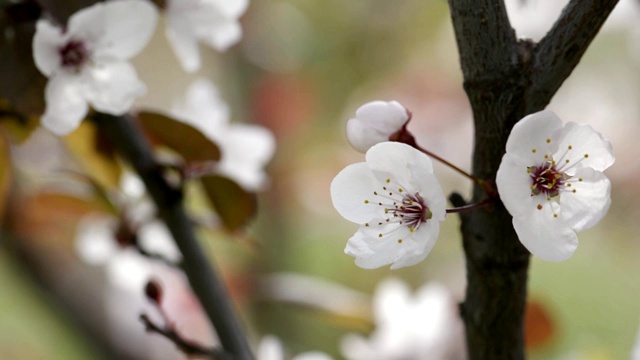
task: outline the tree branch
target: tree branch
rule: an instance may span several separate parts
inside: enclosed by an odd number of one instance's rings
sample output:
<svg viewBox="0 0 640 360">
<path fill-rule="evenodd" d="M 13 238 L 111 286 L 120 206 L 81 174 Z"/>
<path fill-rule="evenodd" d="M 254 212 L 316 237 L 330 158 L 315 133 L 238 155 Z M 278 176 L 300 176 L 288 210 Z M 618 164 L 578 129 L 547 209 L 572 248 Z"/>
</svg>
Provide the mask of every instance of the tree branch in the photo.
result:
<svg viewBox="0 0 640 360">
<path fill-rule="evenodd" d="M 531 106 L 532 112 L 543 109 L 549 102 L 564 81 L 571 73 L 619 0 L 572 0 L 564 9 L 560 17 L 549 32 L 538 44 L 533 53 L 533 70 L 531 87 L 529 97 L 532 101 Z"/>
<path fill-rule="evenodd" d="M 97 112 L 95 119 L 100 129 L 110 140 L 122 156 L 131 163 L 143 181 L 158 209 L 159 216 L 166 224 L 172 234 L 183 257 L 182 267 L 195 293 L 200 301 L 215 329 L 223 348 L 236 360 L 252 360 L 253 357 L 239 322 L 234 315 L 235 311 L 222 281 L 213 269 L 212 261 L 207 258 L 196 237 L 191 223 L 182 205 L 182 192 L 170 186 L 165 179 L 162 166 L 156 162 L 149 144 L 141 131 L 134 122 L 131 116 L 127 115 L 117 117 Z"/>
<path fill-rule="evenodd" d="M 528 114 L 543 109 L 574 68 L 615 4 L 618 0 L 572 0 L 549 34 L 538 44 L 525 40 L 517 40 L 509 22 L 502 0 L 449 0 L 450 9 L 464 77 L 464 86 L 473 111 L 475 130 L 473 161 L 473 176 L 492 183 L 505 151 L 505 145 L 514 124 Z M 480 209 L 466 213 L 460 218 L 467 273 L 467 288 L 464 302 L 459 306 L 464 322 L 470 360 L 511 359 L 524 359 L 524 317 L 527 289 L 527 275 L 530 255 L 519 241 L 512 225 L 512 217 L 498 200 L 492 209 Z M 471 202 L 475 204 L 487 196 L 482 188 L 476 184 Z M 452 201 L 462 201 L 453 196 Z"/>
</svg>

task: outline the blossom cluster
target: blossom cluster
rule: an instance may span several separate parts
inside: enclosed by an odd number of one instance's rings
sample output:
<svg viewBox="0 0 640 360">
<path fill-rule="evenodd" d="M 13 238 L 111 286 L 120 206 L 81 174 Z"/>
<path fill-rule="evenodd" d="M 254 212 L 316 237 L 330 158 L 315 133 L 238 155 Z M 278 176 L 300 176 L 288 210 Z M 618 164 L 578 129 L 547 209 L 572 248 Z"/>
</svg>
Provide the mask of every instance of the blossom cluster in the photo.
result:
<svg viewBox="0 0 640 360">
<path fill-rule="evenodd" d="M 356 117 L 347 121 L 347 138 L 357 151 L 366 152 L 365 162 L 349 165 L 336 176 L 331 185 L 331 196 L 335 209 L 345 218 L 359 225 L 359 229 L 348 241 L 344 252 L 354 257 L 357 265 L 364 268 L 375 268 L 390 264 L 392 269 L 416 264 L 424 259 L 432 249 L 438 236 L 439 228 L 447 213 L 445 196 L 433 170 L 431 160 L 420 148 L 396 141 L 400 132 L 405 132 L 411 113 L 397 102 L 375 101 L 364 105 L 356 111 Z M 577 232 L 591 228 L 601 220 L 607 212 L 610 204 L 610 182 L 603 171 L 613 164 L 614 160 L 611 144 L 600 134 L 587 125 L 580 125 L 571 122 L 563 126 L 561 121 L 553 112 L 541 111 L 524 118 L 514 126 L 506 146 L 506 151 L 497 173 L 496 183 L 500 199 L 513 218 L 513 226 L 522 244 L 534 255 L 548 261 L 562 261 L 570 257 L 577 248 Z"/>
<path fill-rule="evenodd" d="M 66 24 L 57 24 L 46 18 L 38 20 L 33 41 L 33 52 L 35 63 L 40 72 L 49 78 L 45 91 L 46 109 L 41 121 L 46 128 L 59 135 L 65 135 L 76 129 L 89 110 L 89 105 L 99 111 L 114 115 L 122 115 L 130 110 L 135 100 L 146 93 L 146 87 L 138 78 L 135 69 L 128 61 L 142 51 L 154 33 L 159 13 L 151 2 L 142 0 L 113 0 L 96 4 L 80 10 L 71 16 Z M 222 52 L 240 40 L 242 32 L 238 20 L 247 8 L 248 0 L 167 0 L 165 10 L 168 25 L 166 34 L 181 64 L 186 71 L 192 72 L 200 69 L 200 58 L 198 45 L 200 41 Z"/>
</svg>

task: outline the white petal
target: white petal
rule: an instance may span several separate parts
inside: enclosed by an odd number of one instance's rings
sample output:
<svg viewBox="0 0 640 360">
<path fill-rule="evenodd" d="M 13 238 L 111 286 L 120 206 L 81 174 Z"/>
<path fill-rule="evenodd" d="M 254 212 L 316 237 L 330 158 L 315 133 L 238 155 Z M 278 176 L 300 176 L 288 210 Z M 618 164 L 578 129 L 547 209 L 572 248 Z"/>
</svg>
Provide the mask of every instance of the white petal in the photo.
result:
<svg viewBox="0 0 640 360">
<path fill-rule="evenodd" d="M 379 283 L 376 288 L 373 300 L 373 308 L 375 319 L 377 323 L 384 323 L 397 321 L 400 317 L 405 312 L 409 305 L 408 303 L 411 296 L 410 288 L 403 282 L 395 278 L 388 278 Z"/>
<path fill-rule="evenodd" d="M 524 164 L 520 158 L 515 156 L 510 153 L 506 153 L 503 157 L 496 176 L 496 182 L 500 197 L 505 207 L 513 217 L 529 213 L 531 206 L 531 191 L 530 187 L 532 184 L 531 175 L 526 171 L 528 166 Z"/>
<path fill-rule="evenodd" d="M 373 269 L 390 264 L 397 260 L 403 254 L 404 247 L 397 243 L 397 239 L 386 236 L 380 238 L 369 230 L 362 227 L 350 238 L 345 249 L 345 253 L 351 256 L 355 257 L 355 262 L 357 266 L 366 269 Z"/>
<path fill-rule="evenodd" d="M 528 216 L 522 215 L 513 218 L 513 224 L 520 240 L 525 247 L 534 255 L 546 261 L 562 261 L 568 259 L 575 251 L 578 244 L 578 240 L 575 232 L 563 221 L 561 217 L 554 217 L 553 214 L 557 209 L 555 202 L 551 201 L 543 205 L 542 210 L 532 209 Z"/>
<path fill-rule="evenodd" d="M 264 171 L 264 167 L 268 161 L 272 158 L 275 151 L 275 139 L 272 133 L 268 129 L 256 125 L 232 124 L 224 136 L 224 140 L 219 144 L 222 145 L 222 158 L 219 164 L 218 170 L 223 174 L 227 175 L 249 190 L 257 190 L 263 187 L 267 180 L 267 176 Z"/>
<path fill-rule="evenodd" d="M 176 262 L 180 261 L 182 256 L 169 231 L 169 230 L 165 224 L 159 221 L 155 221 L 141 227 L 138 232 L 139 241 L 142 248 L 152 254 L 160 255 L 164 258 Z"/>
<path fill-rule="evenodd" d="M 363 105 L 356 110 L 356 117 L 348 120 L 347 125 L 347 136 L 350 143 L 355 149 L 361 152 L 366 152 L 372 145 L 389 140 L 390 135 L 401 129 L 404 124 L 408 121 L 408 114 L 406 109 L 396 101 L 387 102 L 383 101 L 374 101 Z"/>
<path fill-rule="evenodd" d="M 256 355 L 256 360 L 284 360 L 284 355 L 282 346 L 278 338 L 272 335 L 264 336 L 260 342 Z"/>
<path fill-rule="evenodd" d="M 433 173 L 432 163 L 428 156 L 408 145 L 396 142 L 384 142 L 373 146 L 366 152 L 366 160 L 367 164 L 381 183 L 385 183 L 387 178 L 392 181 L 403 186 L 407 186 L 411 184 L 413 180 L 412 175 L 412 169 L 420 168 L 429 173 Z"/>
<path fill-rule="evenodd" d="M 373 192 L 378 190 L 379 182 L 373 175 L 366 163 L 357 163 L 348 166 L 335 176 L 331 184 L 330 191 L 333 204 L 336 209 L 341 216 L 348 220 L 359 224 L 363 224 L 370 220 L 381 216 L 382 207 L 373 204 L 371 200 L 374 196 Z M 370 203 L 365 203 L 366 199 Z"/>
<path fill-rule="evenodd" d="M 150 2 L 141 0 L 119 0 L 104 3 L 103 9 L 104 23 L 104 32 L 95 46 L 93 56 L 98 62 L 107 59 L 126 60 L 138 54 L 146 46 L 154 32 L 156 25 L 158 16 L 156 8 Z"/>
<path fill-rule="evenodd" d="M 560 129 L 554 135 L 554 141 L 558 141 L 558 157 L 565 154 L 562 158 L 554 159 L 561 165 L 566 158 L 570 160 L 568 166 L 585 167 L 590 167 L 598 171 L 603 171 L 614 163 L 615 159 L 614 157 L 611 143 L 589 125 L 583 125 L 570 122 Z M 566 168 L 567 166 L 563 166 L 560 168 Z"/>
<path fill-rule="evenodd" d="M 35 65 L 46 77 L 51 76 L 56 69 L 60 68 L 61 64 L 61 58 L 59 48 L 65 44 L 65 37 L 60 28 L 53 25 L 48 20 L 39 20 L 36 25 L 36 31 L 32 42 Z"/>
<path fill-rule="evenodd" d="M 439 221 L 443 221 L 446 215 L 447 199 L 436 177 L 425 169 L 421 167 L 417 167 L 410 165 L 410 168 L 412 175 L 414 190 L 418 192 L 423 198 L 425 202 L 432 214 L 432 220 Z"/>
<path fill-rule="evenodd" d="M 84 81 L 83 85 L 86 98 L 96 110 L 114 115 L 121 115 L 130 110 L 136 98 L 146 93 L 146 87 L 138 78 L 135 70 L 133 66 L 127 62 L 118 62 L 120 63 L 98 64 L 88 69 L 83 73 Z"/>
<path fill-rule="evenodd" d="M 68 24 L 68 33 L 71 38 L 84 41 L 91 54 L 92 59 L 96 61 L 115 60 L 126 60 L 136 55 L 145 47 L 154 31 L 157 21 L 157 10 L 149 2 L 140 0 L 119 0 L 94 4 L 77 12 L 70 17 Z"/>
<path fill-rule="evenodd" d="M 208 0 L 207 3 L 211 4 L 210 6 L 214 7 L 220 11 L 224 15 L 231 18 L 237 18 L 241 16 L 246 10 L 249 4 L 249 0 Z"/>
<path fill-rule="evenodd" d="M 610 193 L 611 189 L 611 184 L 608 178 L 602 172 L 596 171 L 590 168 L 582 168 L 577 171 L 574 177 L 570 181 L 571 187 L 565 187 L 565 191 L 560 194 L 561 214 L 564 221 L 577 232 L 585 230 L 594 226 L 606 215 L 611 203 Z M 582 179 L 582 181 L 577 181 L 577 179 Z M 576 191 L 574 194 L 572 190 Z"/>
<path fill-rule="evenodd" d="M 299 354 L 292 358 L 292 360 L 332 360 L 332 358 L 326 354 L 321 352 L 315 351 L 311 352 L 307 352 Z"/>
<path fill-rule="evenodd" d="M 217 88 L 211 81 L 201 78 L 197 78 L 189 87 L 183 102 L 175 104 L 172 109 L 172 113 L 181 120 L 195 127 L 200 130 L 212 141 L 217 142 L 224 139 L 224 134 L 227 129 L 230 117 L 230 113 L 228 105 L 223 101 Z"/>
<path fill-rule="evenodd" d="M 41 119 L 42 125 L 57 135 L 65 135 L 77 128 L 88 112 L 88 106 L 87 101 L 82 95 L 78 77 L 65 72 L 61 72 L 51 78 L 47 84 L 45 90 L 46 109 L 44 114 Z"/>
<path fill-rule="evenodd" d="M 201 64 L 199 47 L 196 35 L 187 18 L 176 16 L 172 16 L 168 11 L 166 34 L 167 38 L 184 70 L 188 72 L 195 72 L 200 68 Z"/>
<path fill-rule="evenodd" d="M 554 132 L 562 126 L 561 120 L 551 111 L 540 111 L 529 115 L 520 120 L 513 128 L 506 144 L 506 152 L 520 159 L 531 166 L 544 162 L 544 154 L 554 154 L 554 150 L 557 145 L 554 143 L 547 143 L 547 139 L 551 138 Z"/>
<path fill-rule="evenodd" d="M 76 230 L 76 240 L 75 244 L 76 252 L 82 260 L 91 265 L 103 265 L 113 257 L 119 250 L 114 237 L 115 230 L 117 226 L 117 222 L 114 218 L 94 215 L 89 215 L 82 218 L 78 224 Z"/>
<path fill-rule="evenodd" d="M 406 247 L 405 252 L 392 264 L 391 269 L 396 269 L 417 264 L 426 258 L 435 244 L 439 233 L 439 221 L 429 220 L 426 222 L 421 224 L 414 234 L 406 239 L 403 240 L 403 243 L 397 245 Z"/>
<path fill-rule="evenodd" d="M 242 29 L 238 21 L 231 19 L 221 19 L 218 21 L 209 23 L 198 30 L 198 38 L 208 45 L 219 51 L 225 51 L 232 46 L 239 42 L 242 37 Z"/>
</svg>

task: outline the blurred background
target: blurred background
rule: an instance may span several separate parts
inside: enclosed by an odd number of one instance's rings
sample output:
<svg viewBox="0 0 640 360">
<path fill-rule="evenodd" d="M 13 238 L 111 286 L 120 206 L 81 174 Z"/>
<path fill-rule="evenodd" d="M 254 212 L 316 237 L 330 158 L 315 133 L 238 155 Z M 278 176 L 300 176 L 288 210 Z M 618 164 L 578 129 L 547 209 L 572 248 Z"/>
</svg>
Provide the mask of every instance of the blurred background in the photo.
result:
<svg viewBox="0 0 640 360">
<path fill-rule="evenodd" d="M 247 232 L 230 234 L 217 229 L 202 229 L 203 244 L 228 282 L 254 345 L 267 333 L 279 337 L 290 355 L 316 349 L 341 359 L 341 339 L 348 333 L 369 334 L 376 326 L 371 300 L 380 281 L 394 276 L 416 289 L 427 283 L 443 283 L 451 294 L 451 306 L 464 297 L 465 277 L 458 217 L 448 216 L 432 254 L 420 265 L 393 271 L 359 269 L 343 251 L 347 240 L 358 227 L 340 217 L 330 204 L 329 185 L 334 176 L 348 164 L 363 161 L 364 156 L 351 148 L 346 141 L 345 122 L 361 104 L 374 100 L 397 100 L 414 113 L 410 128 L 420 144 L 465 169 L 470 169 L 473 123 L 464 91 L 447 3 L 443 0 L 352 1 L 334 0 L 254 0 L 242 19 L 243 39 L 224 54 L 202 47 L 204 66 L 197 74 L 184 74 L 168 45 L 160 24 L 150 45 L 133 62 L 150 92 L 137 103 L 140 108 L 168 111 L 197 77 L 212 79 L 230 106 L 233 122 L 261 124 L 273 131 L 277 141 L 276 155 L 267 167 L 271 182 L 259 195 L 259 212 Z M 11 148 L 14 174 L 0 250 L 0 359 L 185 359 L 172 344 L 155 334 L 145 334 L 139 313 L 155 314 L 132 275 L 159 277 L 166 293 L 166 311 L 185 335 L 206 344 L 215 344 L 212 333 L 184 279 L 175 269 L 154 262 L 127 259 L 126 253 L 113 255 L 121 265 L 114 271 L 108 259 L 96 265 L 79 258 L 76 243 L 79 215 L 88 213 L 83 204 L 64 204 L 43 194 L 43 189 L 64 188 L 66 179 L 59 171 L 79 167 L 60 141 L 45 131 L 36 131 L 25 143 Z M 618 161 L 606 172 L 612 182 L 612 206 L 606 218 L 594 229 L 580 234 L 580 247 L 570 260 L 557 264 L 532 259 L 529 284 L 528 353 L 531 359 L 627 359 L 634 346 L 640 324 L 640 225 L 639 156 L 640 108 L 640 1 L 622 0 L 578 66 L 548 107 L 564 120 L 590 124 L 612 142 Z M 566 0 L 506 0 L 510 17 L 519 36 L 540 39 L 558 16 Z M 447 194 L 456 191 L 468 197 L 471 183 L 438 163 L 435 170 Z M 201 191 L 192 189 L 187 201 L 194 214 L 202 213 Z"/>
</svg>

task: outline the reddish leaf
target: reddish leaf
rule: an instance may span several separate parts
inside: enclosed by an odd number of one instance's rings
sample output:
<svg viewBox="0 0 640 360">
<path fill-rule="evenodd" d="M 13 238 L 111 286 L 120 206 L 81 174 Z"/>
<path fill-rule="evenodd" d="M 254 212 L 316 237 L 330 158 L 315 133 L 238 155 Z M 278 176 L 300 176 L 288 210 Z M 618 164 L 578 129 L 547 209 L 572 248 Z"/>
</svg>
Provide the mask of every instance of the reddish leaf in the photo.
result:
<svg viewBox="0 0 640 360">
<path fill-rule="evenodd" d="M 191 126 L 164 115 L 150 112 L 139 112 L 138 119 L 144 130 L 154 143 L 158 145 L 163 145 L 175 151 L 181 155 L 188 161 L 218 161 L 221 155 L 218 146 L 212 142 L 198 130 Z"/>
<path fill-rule="evenodd" d="M 528 349 L 534 349 L 539 348 L 549 343 L 553 338 L 555 334 L 555 327 L 551 315 L 542 303 L 534 300 L 527 301 L 525 320 L 525 344 Z"/>
<path fill-rule="evenodd" d="M 214 208 L 220 217 L 225 227 L 229 230 L 236 230 L 243 226 L 245 226 L 254 215 L 256 211 L 257 205 L 255 194 L 247 192 L 243 188 L 233 181 L 227 178 L 216 175 L 201 178 L 206 193 Z"/>
<path fill-rule="evenodd" d="M 3 218 L 4 216 L 9 195 L 13 176 L 13 166 L 12 168 L 10 149 L 7 139 L 3 136 L 0 135 L 0 218 Z"/>
</svg>

